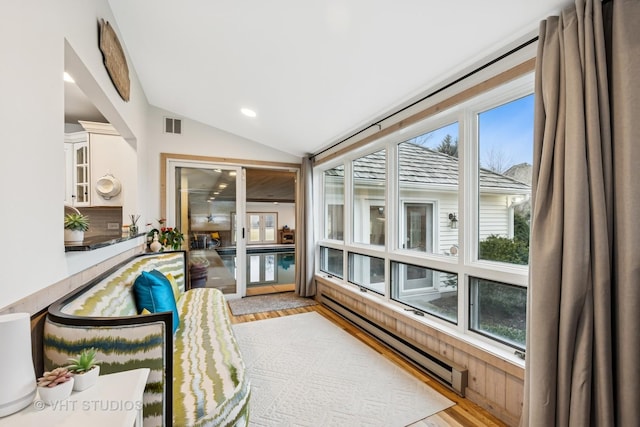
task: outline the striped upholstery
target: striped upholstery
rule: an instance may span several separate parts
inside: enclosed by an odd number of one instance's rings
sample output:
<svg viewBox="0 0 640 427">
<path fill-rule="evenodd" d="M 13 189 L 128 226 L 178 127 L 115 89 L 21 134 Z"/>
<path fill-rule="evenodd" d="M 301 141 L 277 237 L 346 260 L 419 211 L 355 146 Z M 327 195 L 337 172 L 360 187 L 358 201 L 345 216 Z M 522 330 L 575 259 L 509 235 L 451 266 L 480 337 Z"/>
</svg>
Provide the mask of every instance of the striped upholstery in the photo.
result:
<svg viewBox="0 0 640 427">
<path fill-rule="evenodd" d="M 65 316 L 53 316 L 52 308 L 45 322 L 43 345 L 46 371 L 65 364 L 83 348 L 94 347 L 98 349 L 98 359 L 102 361 L 100 372 L 104 374 L 143 367 L 150 368 L 151 372 L 145 389 L 143 414 L 145 427 L 163 425 L 163 415 L 171 402 L 162 401 L 165 389 L 171 386 L 164 374 L 173 366 L 173 426 L 246 426 L 248 422 L 249 385 L 244 373 L 244 366 L 233 334 L 224 295 L 218 290 L 206 288 L 185 291 L 185 256 L 183 252 L 170 252 L 135 257 L 59 307 L 59 312 Z M 179 286 L 181 295 L 177 301 L 181 322 L 173 338 L 173 353 L 167 350 L 165 340 L 168 324 L 136 313 L 132 290 L 133 283 L 140 272 L 157 269 L 165 274 L 172 273 Z M 99 325 L 77 325 L 82 318 L 96 319 Z M 129 324 L 115 325 L 116 318 L 127 320 Z M 105 316 L 115 320 L 100 322 Z M 130 316 L 140 316 L 139 322 Z"/>
<path fill-rule="evenodd" d="M 136 258 L 93 286 L 79 298 L 74 299 L 62 308 L 63 313 L 81 316 L 101 316 L 108 317 L 133 315 L 137 314 L 134 297 L 131 291 L 134 282 L 141 272 L 156 269 L 165 274 L 171 273 L 175 279 L 182 293 L 185 288 L 185 283 L 183 257 L 181 252 L 169 252 L 140 257 Z"/>
<path fill-rule="evenodd" d="M 143 398 L 144 426 L 161 426 L 163 409 L 164 370 L 165 326 L 163 322 L 135 325 L 125 325 L 113 327 L 93 327 L 66 325 L 58 324 L 46 319 L 43 342 L 45 370 L 50 370 L 56 367 L 68 364 L 68 359 L 76 356 L 83 348 L 94 347 L 98 349 L 97 357 L 101 362 L 101 374 L 105 374 L 146 367 L 151 369 Z"/>
<path fill-rule="evenodd" d="M 244 365 L 232 331 L 226 303 L 223 295 L 219 290 L 210 288 L 199 288 L 188 291 L 180 300 L 178 308 L 182 322 L 176 334 L 174 357 L 173 426 L 235 426 L 246 425 L 248 420 L 249 383 L 245 375 Z"/>
</svg>

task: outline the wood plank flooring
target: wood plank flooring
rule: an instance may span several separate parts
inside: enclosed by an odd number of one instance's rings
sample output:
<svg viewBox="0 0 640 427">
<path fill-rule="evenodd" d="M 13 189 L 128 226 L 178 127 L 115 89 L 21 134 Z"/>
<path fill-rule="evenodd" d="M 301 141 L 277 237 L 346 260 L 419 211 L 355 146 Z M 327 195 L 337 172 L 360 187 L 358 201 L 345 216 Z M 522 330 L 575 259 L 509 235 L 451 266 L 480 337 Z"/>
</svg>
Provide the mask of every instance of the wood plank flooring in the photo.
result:
<svg viewBox="0 0 640 427">
<path fill-rule="evenodd" d="M 254 287 L 248 287 L 246 290 L 246 296 L 252 296 L 269 294 L 274 293 L 290 292 L 295 290 L 295 284 L 279 284 L 275 285 L 266 285 Z"/>
<path fill-rule="evenodd" d="M 314 311 L 325 317 L 393 362 L 402 367 L 416 378 L 425 383 L 455 403 L 452 407 L 431 416 L 411 425 L 410 427 L 506 427 L 506 425 L 474 403 L 459 396 L 405 360 L 394 351 L 351 324 L 335 313 L 321 305 L 237 316 L 230 315 L 232 323 L 241 323 L 273 318 Z"/>
</svg>

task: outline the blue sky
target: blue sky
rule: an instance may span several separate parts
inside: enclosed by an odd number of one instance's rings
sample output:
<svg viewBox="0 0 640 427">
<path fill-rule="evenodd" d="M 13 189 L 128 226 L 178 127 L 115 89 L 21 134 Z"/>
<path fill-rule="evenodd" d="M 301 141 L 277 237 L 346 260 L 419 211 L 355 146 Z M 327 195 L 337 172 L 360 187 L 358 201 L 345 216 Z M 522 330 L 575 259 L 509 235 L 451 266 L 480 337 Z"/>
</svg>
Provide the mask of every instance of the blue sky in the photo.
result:
<svg viewBox="0 0 640 427">
<path fill-rule="evenodd" d="M 479 114 L 480 145 L 479 149 L 481 165 L 485 166 L 493 150 L 494 156 L 501 156 L 506 164 L 513 165 L 526 162 L 532 165 L 533 153 L 533 95 L 529 95 Z M 431 148 L 437 147 L 446 135 L 450 134 L 454 139 L 458 137 L 458 127 L 457 122 L 430 132 L 424 145 Z"/>
</svg>

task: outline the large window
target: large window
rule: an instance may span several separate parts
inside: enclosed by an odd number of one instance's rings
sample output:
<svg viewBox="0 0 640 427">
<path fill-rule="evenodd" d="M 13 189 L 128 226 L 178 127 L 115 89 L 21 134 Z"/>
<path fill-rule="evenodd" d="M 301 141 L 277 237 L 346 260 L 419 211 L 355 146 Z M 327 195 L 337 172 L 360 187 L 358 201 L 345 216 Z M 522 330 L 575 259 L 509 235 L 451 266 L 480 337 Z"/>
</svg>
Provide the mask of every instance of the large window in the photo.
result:
<svg viewBox="0 0 640 427">
<path fill-rule="evenodd" d="M 352 223 L 353 233 L 353 241 L 359 243 L 384 246 L 385 242 L 385 215 L 386 203 L 385 199 L 386 179 L 386 150 L 381 150 L 364 156 L 353 161 L 352 165 L 353 197 L 353 219 Z"/>
<path fill-rule="evenodd" d="M 458 123 L 454 122 L 398 144 L 398 159 L 397 163 L 399 190 L 398 199 L 400 232 L 399 248 L 430 253 L 450 255 L 458 247 L 458 232 L 457 228 L 458 208 Z"/>
<path fill-rule="evenodd" d="M 334 168 L 324 171 L 323 175 L 324 179 L 324 197 L 325 217 L 324 237 L 328 239 L 343 240 L 344 236 L 344 166 L 341 165 Z"/>
<path fill-rule="evenodd" d="M 525 345 L 526 323 L 526 289 L 521 287 L 513 286 L 493 281 L 475 278 L 471 278 L 471 304 L 473 308 L 469 326 L 474 330 L 493 338 L 503 341 L 508 344 L 523 349 Z"/>
<path fill-rule="evenodd" d="M 363 255 L 355 253 L 349 253 L 348 259 L 349 271 L 348 281 L 361 287 L 375 292 L 384 295 L 385 291 L 385 272 L 384 259 L 380 258 Z"/>
<path fill-rule="evenodd" d="M 344 278 L 343 269 L 343 252 L 342 250 L 326 247 L 320 247 L 320 265 L 319 267 L 320 271 L 328 274 L 332 276 L 340 278 Z"/>
<path fill-rule="evenodd" d="M 250 244 L 265 243 L 276 243 L 276 233 L 277 213 L 247 213 L 247 222 L 249 225 L 249 236 L 248 243 Z"/>
<path fill-rule="evenodd" d="M 276 233 L 277 215 L 276 213 L 262 213 L 256 212 L 256 213 L 247 213 L 248 235 L 248 244 L 255 244 L 276 243 L 277 241 Z M 232 219 L 235 225 L 235 214 L 234 212 Z M 233 235 L 235 236 L 235 226 Z"/>
<path fill-rule="evenodd" d="M 532 94 L 481 112 L 477 115 L 479 160 L 478 177 L 479 188 L 478 229 L 478 259 L 525 265 L 528 264 L 530 219 L 530 189 L 532 174 L 533 152 L 533 96 Z"/>
<path fill-rule="evenodd" d="M 511 353 L 523 350 L 526 317 L 531 179 L 532 165 L 533 75 L 526 75 L 444 110 L 411 125 L 334 159 L 333 164 L 319 165 L 323 185 L 322 222 L 319 269 L 348 285 L 355 285 L 389 304 L 397 305 L 429 322 L 435 322 L 458 337 L 473 336 L 473 343 L 481 342 Z M 348 270 L 348 278 L 342 275 L 343 266 Z"/>
<path fill-rule="evenodd" d="M 408 264 L 392 262 L 392 299 L 424 312 L 437 316 L 453 323 L 457 322 L 457 313 L 458 297 L 457 293 L 458 283 L 457 274 L 445 272 Z"/>
</svg>

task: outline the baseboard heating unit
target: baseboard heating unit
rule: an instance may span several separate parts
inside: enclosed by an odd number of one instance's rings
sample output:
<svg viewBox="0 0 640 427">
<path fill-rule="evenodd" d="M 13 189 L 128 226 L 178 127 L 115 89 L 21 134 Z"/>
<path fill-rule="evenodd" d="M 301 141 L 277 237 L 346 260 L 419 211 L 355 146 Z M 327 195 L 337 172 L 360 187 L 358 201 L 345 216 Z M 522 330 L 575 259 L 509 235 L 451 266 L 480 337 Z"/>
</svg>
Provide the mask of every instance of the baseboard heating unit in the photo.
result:
<svg viewBox="0 0 640 427">
<path fill-rule="evenodd" d="M 379 340 L 403 356 L 419 368 L 429 374 L 440 382 L 447 386 L 461 396 L 463 396 L 467 383 L 468 371 L 458 366 L 439 355 L 434 355 L 388 330 L 370 319 L 363 316 L 326 295 L 322 293 L 322 303 L 333 311 Z"/>
</svg>

